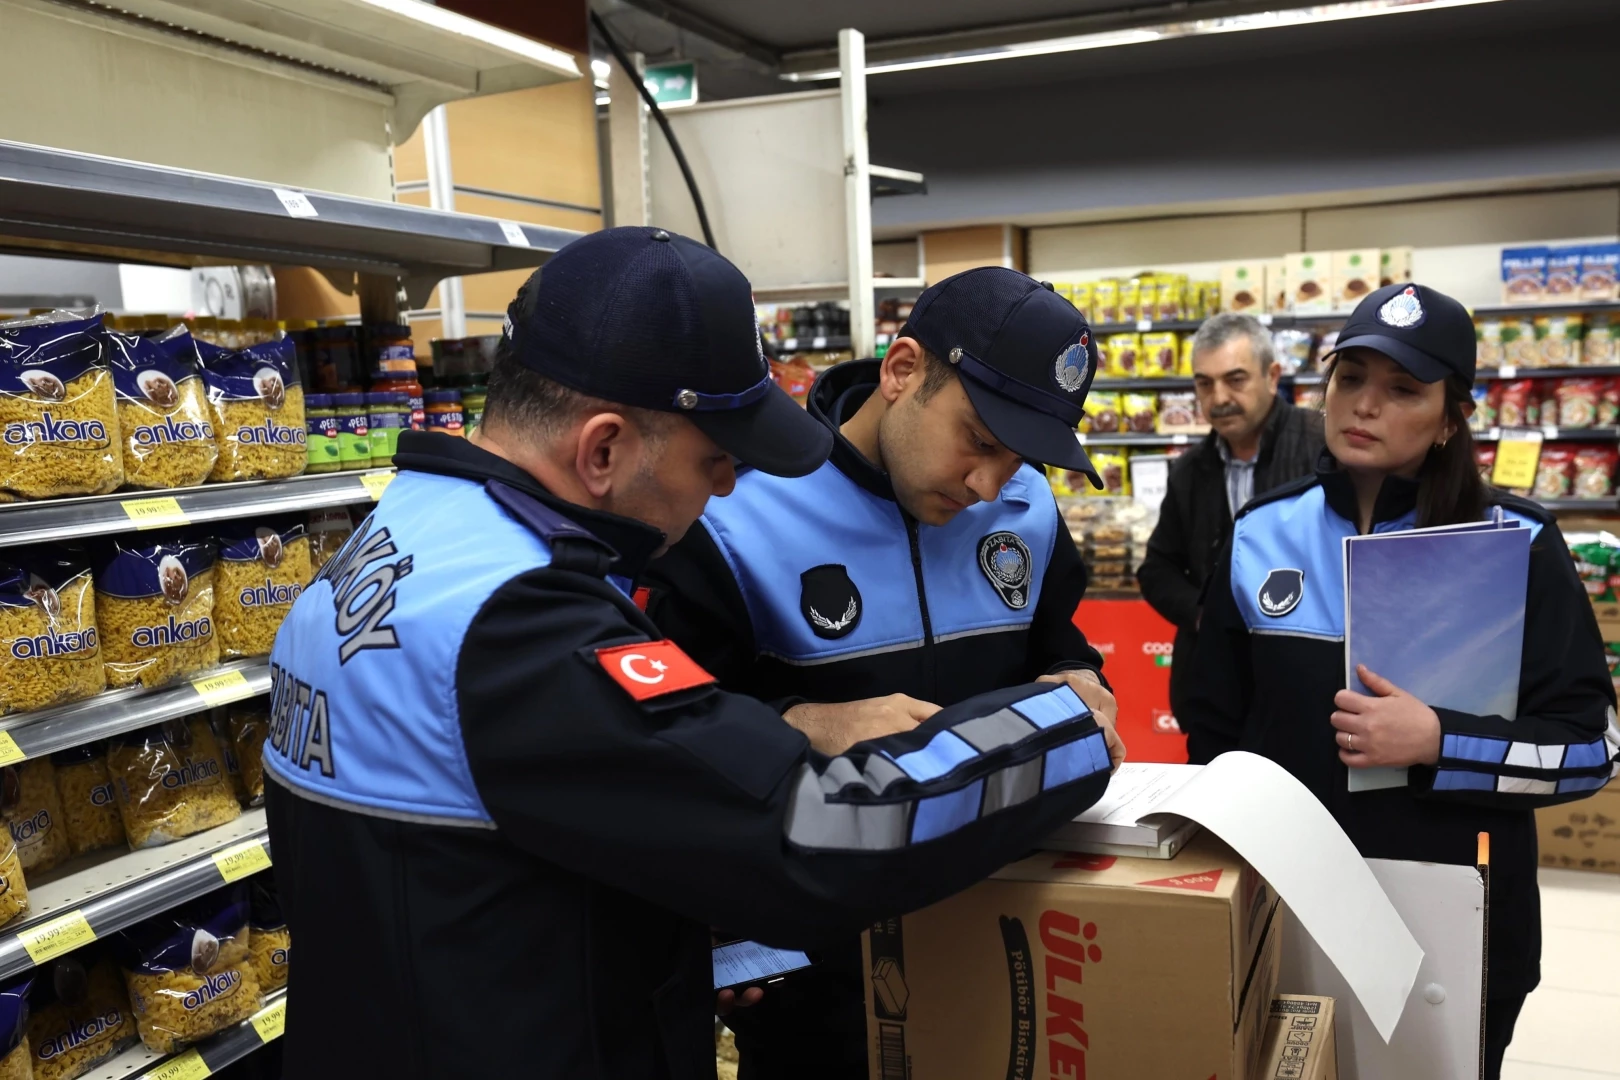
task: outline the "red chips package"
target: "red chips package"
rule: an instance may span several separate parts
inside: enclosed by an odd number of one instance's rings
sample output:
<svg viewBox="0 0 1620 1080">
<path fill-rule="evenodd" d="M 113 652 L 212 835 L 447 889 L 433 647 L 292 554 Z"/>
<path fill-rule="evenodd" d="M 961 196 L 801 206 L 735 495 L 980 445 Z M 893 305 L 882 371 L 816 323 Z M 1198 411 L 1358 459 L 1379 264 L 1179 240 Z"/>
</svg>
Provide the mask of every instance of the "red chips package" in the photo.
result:
<svg viewBox="0 0 1620 1080">
<path fill-rule="evenodd" d="M 1620 423 L 1620 379 L 1602 380 L 1602 388 L 1597 410 L 1597 427 L 1613 427 Z"/>
<path fill-rule="evenodd" d="M 1546 424 L 1556 422 L 1559 426 L 1573 428 L 1588 428 L 1596 425 L 1600 402 L 1605 389 L 1603 380 L 1591 378 L 1578 378 L 1561 380 L 1556 393 L 1558 404 L 1558 417 L 1556 421 L 1547 419 L 1544 406 L 1542 422 Z"/>
<path fill-rule="evenodd" d="M 1539 410 L 1535 390 L 1535 380 L 1523 379 L 1501 384 L 1501 399 L 1498 406 L 1498 423 L 1504 427 L 1536 426 L 1539 422 Z"/>
<path fill-rule="evenodd" d="M 1620 448 L 1612 444 L 1587 444 L 1576 447 L 1574 458 L 1573 496 L 1577 498 L 1603 499 L 1611 495 L 1616 467 L 1620 462 Z"/>
<path fill-rule="evenodd" d="M 1490 483 L 1496 456 L 1496 450 L 1494 446 L 1482 445 L 1476 445 L 1476 461 L 1482 479 Z"/>
<path fill-rule="evenodd" d="M 1575 465 L 1575 450 L 1572 446 L 1547 444 L 1542 451 L 1537 469 L 1537 475 L 1533 493 L 1536 498 L 1555 499 L 1569 497 L 1573 486 Z"/>
</svg>

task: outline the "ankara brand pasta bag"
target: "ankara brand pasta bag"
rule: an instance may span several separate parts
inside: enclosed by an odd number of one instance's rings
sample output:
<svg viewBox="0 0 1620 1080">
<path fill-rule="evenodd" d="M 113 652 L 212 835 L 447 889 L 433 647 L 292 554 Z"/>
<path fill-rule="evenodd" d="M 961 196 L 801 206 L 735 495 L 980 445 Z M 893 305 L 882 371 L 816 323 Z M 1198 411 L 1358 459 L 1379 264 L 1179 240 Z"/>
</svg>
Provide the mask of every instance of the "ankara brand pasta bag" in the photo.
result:
<svg viewBox="0 0 1620 1080">
<path fill-rule="evenodd" d="M 95 572 L 97 623 L 109 686 L 154 686 L 216 666 L 220 652 L 213 620 L 215 558 L 213 544 L 184 532 L 170 532 L 157 536 L 138 534 L 119 537 L 103 546 Z"/>
<path fill-rule="evenodd" d="M 236 351 L 202 342 L 197 343 L 201 373 L 220 452 L 209 478 L 218 481 L 279 478 L 301 474 L 307 462 L 304 400 L 297 369 L 295 344 L 290 337 Z"/>
<path fill-rule="evenodd" d="M 124 480 L 112 381 L 104 356 L 104 336 L 99 315 L 82 319 L 64 312 L 0 324 L 0 468 L 0 499 L 110 493 Z"/>
<path fill-rule="evenodd" d="M 46 708 L 92 696 L 106 687 L 96 616 L 95 597 L 88 560 L 83 552 L 66 544 L 0 551 L 0 713 Z"/>
<path fill-rule="evenodd" d="M 222 750 L 204 713 L 116 736 L 109 741 L 107 766 L 131 850 L 136 850 L 165 844 L 236 819 L 242 812 L 227 772 Z"/>
<path fill-rule="evenodd" d="M 290 956 L 290 936 L 276 893 L 272 876 L 262 872 L 250 880 L 251 909 L 250 914 L 250 949 L 261 993 L 268 993 L 287 985 Z"/>
<path fill-rule="evenodd" d="M 99 945 L 90 945 L 48 962 L 37 970 L 29 1003 L 28 1035 L 34 1080 L 75 1080 L 132 1045 L 139 1038 L 122 977 L 107 951 Z"/>
<path fill-rule="evenodd" d="M 189 334 L 182 329 L 162 339 L 109 331 L 106 336 L 116 398 L 126 484 L 134 487 L 154 489 L 190 487 L 204 482 L 220 454 L 197 366 L 197 346 Z"/>
<path fill-rule="evenodd" d="M 52 755 L 67 841 L 74 855 L 125 844 L 126 839 L 113 785 L 107 769 L 105 746 L 99 742 L 70 748 Z"/>
<path fill-rule="evenodd" d="M 0 1080 L 33 1080 L 27 1034 L 29 1019 L 29 994 L 36 977 L 35 972 L 30 971 L 0 986 Z"/>
<path fill-rule="evenodd" d="M 312 579 L 310 544 L 301 516 L 285 516 L 258 522 L 231 521 L 220 527 L 215 575 L 214 617 L 222 658 L 268 655 L 281 624 L 293 603 Z"/>
<path fill-rule="evenodd" d="M 54 768 L 48 756 L 0 768 L 0 812 L 16 847 L 18 858 L 25 872 L 47 871 L 70 856 L 71 850 L 63 824 L 63 814 L 57 789 Z"/>
</svg>

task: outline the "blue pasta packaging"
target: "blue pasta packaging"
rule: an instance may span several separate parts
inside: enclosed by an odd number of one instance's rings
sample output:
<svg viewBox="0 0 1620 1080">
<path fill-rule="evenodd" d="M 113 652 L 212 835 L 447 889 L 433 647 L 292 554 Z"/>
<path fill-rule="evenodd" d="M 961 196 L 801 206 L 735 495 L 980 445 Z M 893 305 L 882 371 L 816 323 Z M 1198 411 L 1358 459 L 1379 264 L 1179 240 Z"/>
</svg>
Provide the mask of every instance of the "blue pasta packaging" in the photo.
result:
<svg viewBox="0 0 1620 1080">
<path fill-rule="evenodd" d="M 211 472 L 219 453 L 198 367 L 197 344 L 182 327 L 161 338 L 107 331 L 105 335 L 116 398 L 126 484 L 148 489 L 184 488 L 201 484 Z"/>
<path fill-rule="evenodd" d="M 307 462 L 304 399 L 299 377 L 295 342 L 290 337 L 235 350 L 197 340 L 200 367 L 219 452 L 209 479 L 220 481 L 281 478 L 301 474 Z"/>
<path fill-rule="evenodd" d="M 62 311 L 47 315 L 0 323 L 0 500 L 35 499 L 67 495 L 102 494 L 115 490 L 125 480 L 113 384 L 105 357 L 104 332 L 100 315 L 86 318 Z"/>
</svg>

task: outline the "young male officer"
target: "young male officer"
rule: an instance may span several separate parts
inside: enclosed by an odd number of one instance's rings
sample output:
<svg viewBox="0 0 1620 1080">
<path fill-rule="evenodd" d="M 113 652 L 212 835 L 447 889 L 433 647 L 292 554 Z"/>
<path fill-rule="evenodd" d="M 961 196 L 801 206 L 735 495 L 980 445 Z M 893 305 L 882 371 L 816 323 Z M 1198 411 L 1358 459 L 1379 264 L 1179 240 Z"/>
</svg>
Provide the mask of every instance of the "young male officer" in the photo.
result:
<svg viewBox="0 0 1620 1080">
<path fill-rule="evenodd" d="M 862 722 L 836 703 L 894 693 L 948 705 L 990 690 L 1036 679 L 1068 685 L 1103 719 L 1113 758 L 1124 756 L 1112 729 L 1115 702 L 1098 675 L 1102 662 L 1073 621 L 1086 584 L 1085 570 L 1036 461 L 1097 476 L 1074 434 L 1098 355 L 1084 316 L 1046 285 L 1009 269 L 980 267 L 926 289 L 885 359 L 843 363 L 821 376 L 812 390 L 808 411 L 835 435 L 830 462 L 804 478 L 786 479 L 755 471 L 739 476 L 735 495 L 711 505 L 701 524 L 650 569 L 645 600 L 655 622 L 727 687 L 776 702 L 787 721 L 827 754 L 882 731 L 894 715 Z M 867 1075 L 860 942 L 852 937 L 823 952 L 815 969 L 769 989 L 763 1002 L 736 1021 L 744 1078 L 839 1080 Z"/>
<path fill-rule="evenodd" d="M 484 422 L 471 440 L 407 433 L 395 458 L 401 470 L 370 517 L 294 604 L 273 648 L 268 812 L 282 906 L 301 949 L 286 1040 L 287 1075 L 306 1080 L 388 1077 L 713 1077 L 711 925 L 786 947 L 854 933 L 873 920 L 934 902 L 974 883 L 1096 800 L 1108 782 L 1106 738 L 1069 687 L 1023 685 L 940 711 L 910 731 L 828 758 L 760 702 L 725 692 L 631 603 L 634 580 L 646 562 L 734 484 L 732 456 L 783 476 L 813 472 L 828 454 L 829 434 L 773 386 L 759 343 L 748 281 L 708 247 L 660 230 L 626 227 L 593 234 L 562 249 L 518 294 L 491 378 Z"/>
</svg>

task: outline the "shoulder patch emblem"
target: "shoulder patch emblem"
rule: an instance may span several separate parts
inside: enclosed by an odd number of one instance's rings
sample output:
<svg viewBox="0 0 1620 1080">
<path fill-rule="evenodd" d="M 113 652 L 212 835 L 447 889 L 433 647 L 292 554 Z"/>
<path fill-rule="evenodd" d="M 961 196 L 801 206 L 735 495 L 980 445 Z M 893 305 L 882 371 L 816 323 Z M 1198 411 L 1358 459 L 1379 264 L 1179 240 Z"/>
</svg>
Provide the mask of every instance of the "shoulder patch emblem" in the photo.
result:
<svg viewBox="0 0 1620 1080">
<path fill-rule="evenodd" d="M 1016 610 L 1024 609 L 1029 603 L 1028 591 L 1032 576 L 1032 561 L 1028 547 L 1015 532 L 1002 531 L 986 535 L 979 544 L 979 564 L 990 583 L 1007 606 Z"/>
<path fill-rule="evenodd" d="M 1078 342 L 1067 347 L 1057 356 L 1054 366 L 1054 378 L 1060 388 L 1070 393 L 1080 390 L 1084 384 L 1089 369 L 1089 333 L 1082 333 Z"/>
<path fill-rule="evenodd" d="M 661 640 L 597 649 L 595 655 L 604 672 L 636 701 L 642 701 L 667 694 L 714 683 L 716 679 L 683 652 L 673 641 Z"/>
<path fill-rule="evenodd" d="M 1404 329 L 1415 327 L 1425 320 L 1425 312 L 1413 286 L 1409 286 L 1381 306 L 1377 313 L 1378 319 L 1385 324 L 1395 328 Z"/>
<path fill-rule="evenodd" d="M 824 564 L 801 573 L 801 613 L 815 635 L 823 639 L 834 640 L 848 636 L 859 625 L 863 612 L 861 594 L 842 564 Z"/>
<path fill-rule="evenodd" d="M 1257 592 L 1257 603 L 1262 614 L 1274 618 L 1280 618 L 1287 615 L 1297 607 L 1303 596 L 1304 571 L 1298 569 L 1280 568 L 1271 571 Z"/>
</svg>

